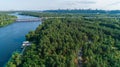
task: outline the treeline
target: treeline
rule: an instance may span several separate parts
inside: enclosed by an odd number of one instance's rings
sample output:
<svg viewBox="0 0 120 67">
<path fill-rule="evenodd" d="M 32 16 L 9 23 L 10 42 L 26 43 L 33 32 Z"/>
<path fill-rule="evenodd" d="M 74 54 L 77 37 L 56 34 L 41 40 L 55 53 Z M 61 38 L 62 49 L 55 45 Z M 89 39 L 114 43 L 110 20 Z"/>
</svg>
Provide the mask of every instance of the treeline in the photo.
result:
<svg viewBox="0 0 120 67">
<path fill-rule="evenodd" d="M 0 13 L 0 27 L 13 23 L 17 17 L 9 15 L 8 15 L 5 13 Z"/>
<path fill-rule="evenodd" d="M 20 15 L 25 15 L 38 17 L 82 17 L 78 14 L 74 14 L 70 13 L 71 14 L 67 13 L 63 14 L 65 13 L 55 13 L 43 12 L 30 12 L 26 11 L 28 12 L 21 12 Z"/>
<path fill-rule="evenodd" d="M 86 18 L 84 17 L 93 18 L 111 18 L 109 17 L 114 18 L 120 18 L 120 15 L 118 14 L 101 14 L 87 13 L 83 14 L 85 13 L 65 13 L 67 12 L 63 13 L 61 12 L 62 13 L 56 12 L 32 12 L 28 11 L 24 12 L 26 11 L 22 12 L 19 14 L 24 15 L 32 16 L 39 17 L 63 17 L 76 18 L 83 18 L 81 17 Z"/>
<path fill-rule="evenodd" d="M 17 54 L 14 55 L 11 62 L 10 60 L 7 65 L 9 67 L 15 66 L 16 67 L 75 67 L 79 66 L 88 67 L 119 67 L 120 65 L 120 37 L 120 31 L 119 33 L 120 25 L 120 19 L 113 19 L 101 18 L 103 19 L 98 18 L 92 19 L 88 18 L 65 18 L 61 19 L 53 18 L 55 19 L 50 19 L 44 20 L 44 22 L 34 31 L 28 32 L 30 33 L 26 35 L 26 39 L 32 42 L 33 43 L 31 46 L 27 47 L 23 55 Z"/>
<path fill-rule="evenodd" d="M 47 10 L 42 12 L 46 12 L 57 13 L 82 13 L 87 14 L 85 13 L 90 14 L 119 14 L 120 12 L 120 10 L 108 10 L 110 11 L 106 10 L 102 10 L 96 9 L 97 10 L 87 9 L 72 9 L 74 10 L 67 9 L 69 10 L 65 9 L 62 9 L 58 10 Z"/>
<path fill-rule="evenodd" d="M 76 9 L 70 10 L 71 9 L 66 10 L 68 9 L 63 10 L 65 9 L 62 9 L 58 10 L 47 10 L 42 12 L 46 12 L 59 13 L 86 13 L 84 14 L 89 13 L 107 13 L 107 11 L 103 10 L 97 10 L 85 9 Z"/>
</svg>

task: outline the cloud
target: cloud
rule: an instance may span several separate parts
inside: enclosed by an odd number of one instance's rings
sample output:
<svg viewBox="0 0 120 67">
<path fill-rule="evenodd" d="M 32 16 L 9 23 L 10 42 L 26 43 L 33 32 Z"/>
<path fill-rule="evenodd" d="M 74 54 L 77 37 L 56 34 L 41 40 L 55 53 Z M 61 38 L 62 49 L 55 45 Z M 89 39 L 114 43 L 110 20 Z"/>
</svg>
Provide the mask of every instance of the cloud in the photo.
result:
<svg viewBox="0 0 120 67">
<path fill-rule="evenodd" d="M 112 1 L 108 3 L 110 4 L 106 4 L 104 7 L 104 8 L 109 10 L 110 8 L 110 10 L 113 9 L 119 9 L 118 5 L 119 7 L 120 5 L 120 1 L 116 0 L 117 1 Z"/>
<path fill-rule="evenodd" d="M 97 1 L 91 0 L 92 1 L 88 0 L 83 0 L 85 1 L 81 0 L 67 0 L 65 1 L 61 1 L 61 3 L 59 2 L 60 7 L 66 9 L 64 8 L 71 9 L 85 9 L 83 8 L 87 9 L 91 8 L 89 7 L 91 6 L 97 3 L 95 2 Z"/>
<path fill-rule="evenodd" d="M 109 6 L 117 5 L 120 4 L 120 2 L 116 2 L 109 4 Z"/>
<path fill-rule="evenodd" d="M 120 9 L 119 7 L 120 5 L 120 0 L 51 0 L 53 1 L 49 0 L 28 0 L 30 1 L 26 0 L 1 0 L 0 3 L 0 9 L 7 10 L 13 9 L 24 10 L 29 9 L 38 10 L 53 9 L 59 9 L 59 8 L 63 9 L 61 8 L 66 9 L 85 9 L 83 8 L 87 9 L 91 8 L 92 9 Z"/>
<path fill-rule="evenodd" d="M 97 2 L 91 1 L 79 1 L 76 3 L 83 4 L 95 4 Z"/>
<path fill-rule="evenodd" d="M 81 1 L 75 0 L 77 1 L 73 1 L 69 0 L 71 1 L 66 1 L 62 3 L 62 5 L 67 6 L 75 6 L 73 7 L 82 6 L 86 6 L 84 7 L 95 4 L 97 3 L 94 1 Z"/>
</svg>

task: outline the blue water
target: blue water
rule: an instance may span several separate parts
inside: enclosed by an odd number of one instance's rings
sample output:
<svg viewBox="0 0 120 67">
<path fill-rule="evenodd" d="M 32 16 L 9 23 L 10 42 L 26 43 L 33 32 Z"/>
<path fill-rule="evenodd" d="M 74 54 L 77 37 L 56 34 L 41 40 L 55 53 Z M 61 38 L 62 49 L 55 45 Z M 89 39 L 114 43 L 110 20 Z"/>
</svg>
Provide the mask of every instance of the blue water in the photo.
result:
<svg viewBox="0 0 120 67">
<path fill-rule="evenodd" d="M 39 24 L 41 24 L 41 22 L 16 22 L 14 23 L 4 27 L 0 28 L 0 67 L 4 67 L 3 66 L 9 59 L 14 51 L 19 50 L 20 50 L 22 42 L 25 41 L 25 36 L 29 31 L 34 30 L 38 27 Z M 28 16 L 16 15 L 17 17 L 21 19 L 24 18 L 36 18 L 34 17 Z"/>
</svg>

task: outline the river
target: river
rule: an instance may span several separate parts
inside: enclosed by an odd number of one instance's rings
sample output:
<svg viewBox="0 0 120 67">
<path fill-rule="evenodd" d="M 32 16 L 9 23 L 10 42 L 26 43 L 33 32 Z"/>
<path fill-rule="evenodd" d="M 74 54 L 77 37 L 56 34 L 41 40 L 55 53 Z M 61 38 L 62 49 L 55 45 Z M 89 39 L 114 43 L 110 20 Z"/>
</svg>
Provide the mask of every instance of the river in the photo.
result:
<svg viewBox="0 0 120 67">
<path fill-rule="evenodd" d="M 29 31 L 34 30 L 38 27 L 39 24 L 41 24 L 41 22 L 16 22 L 14 23 L 4 27 L 0 28 L 0 67 L 4 67 L 2 66 L 8 61 L 11 56 L 13 52 L 21 49 L 22 42 L 25 41 L 25 36 Z M 16 14 L 13 14 L 19 18 L 17 19 L 30 18 L 37 18 L 35 17 L 29 16 L 25 16 Z"/>
</svg>

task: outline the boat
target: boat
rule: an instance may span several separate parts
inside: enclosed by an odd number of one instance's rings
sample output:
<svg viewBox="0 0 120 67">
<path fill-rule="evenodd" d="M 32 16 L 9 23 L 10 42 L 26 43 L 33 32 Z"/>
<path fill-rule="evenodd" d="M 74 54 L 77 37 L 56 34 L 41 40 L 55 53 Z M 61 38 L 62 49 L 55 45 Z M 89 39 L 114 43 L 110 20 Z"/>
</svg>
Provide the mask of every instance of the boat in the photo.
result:
<svg viewBox="0 0 120 67">
<path fill-rule="evenodd" d="M 24 41 L 22 44 L 22 47 L 20 48 L 23 48 L 27 46 L 30 46 L 32 44 L 28 41 Z"/>
</svg>

